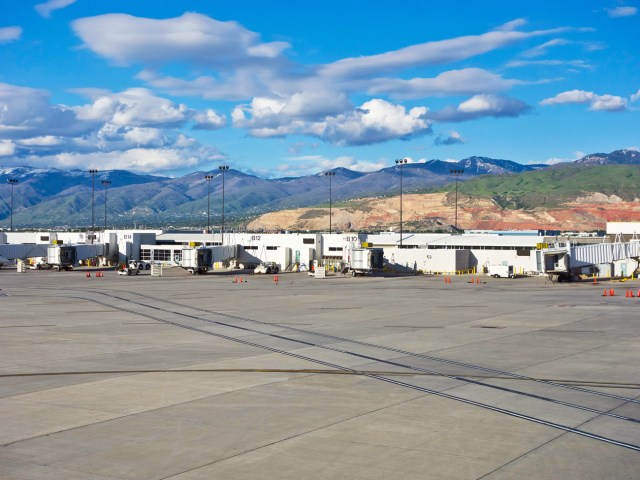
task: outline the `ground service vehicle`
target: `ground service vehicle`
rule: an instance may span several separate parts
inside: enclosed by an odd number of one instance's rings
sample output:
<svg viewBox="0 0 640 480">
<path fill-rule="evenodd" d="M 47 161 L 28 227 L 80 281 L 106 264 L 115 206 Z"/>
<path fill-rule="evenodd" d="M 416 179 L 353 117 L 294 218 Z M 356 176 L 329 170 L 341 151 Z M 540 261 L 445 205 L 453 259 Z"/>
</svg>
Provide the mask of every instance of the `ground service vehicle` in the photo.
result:
<svg viewBox="0 0 640 480">
<path fill-rule="evenodd" d="M 254 270 L 254 274 L 275 274 L 279 273 L 280 269 L 279 265 L 274 262 L 263 262 L 257 266 Z"/>
<path fill-rule="evenodd" d="M 487 274 L 495 278 L 513 278 L 514 276 L 513 265 L 489 265 L 488 267 Z"/>
</svg>

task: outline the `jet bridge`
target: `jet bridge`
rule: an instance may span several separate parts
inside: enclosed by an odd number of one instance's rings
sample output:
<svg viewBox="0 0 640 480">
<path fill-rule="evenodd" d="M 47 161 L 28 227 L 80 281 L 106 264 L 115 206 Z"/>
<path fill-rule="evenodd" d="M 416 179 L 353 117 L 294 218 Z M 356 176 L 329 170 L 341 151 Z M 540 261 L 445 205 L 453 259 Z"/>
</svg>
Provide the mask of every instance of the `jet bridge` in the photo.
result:
<svg viewBox="0 0 640 480">
<path fill-rule="evenodd" d="M 585 245 L 567 245 L 549 248 L 544 250 L 544 272 L 554 280 L 563 281 L 569 281 L 582 273 L 592 273 L 606 266 L 612 267 L 616 262 L 628 260 L 640 262 L 640 241 L 632 241 L 628 242 L 620 242 Z"/>
</svg>

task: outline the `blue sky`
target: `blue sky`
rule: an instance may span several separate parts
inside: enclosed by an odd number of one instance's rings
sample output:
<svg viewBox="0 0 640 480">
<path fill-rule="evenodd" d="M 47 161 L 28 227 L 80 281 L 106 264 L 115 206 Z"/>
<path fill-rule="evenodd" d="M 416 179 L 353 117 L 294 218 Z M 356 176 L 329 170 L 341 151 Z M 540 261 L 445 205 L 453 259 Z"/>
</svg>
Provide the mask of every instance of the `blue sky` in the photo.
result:
<svg viewBox="0 0 640 480">
<path fill-rule="evenodd" d="M 141 2 L 74 0 L 24 1 L 0 0 L 0 165 L 133 171 L 169 175 L 211 170 L 222 164 L 264 177 L 298 176 L 340 166 L 365 172 L 389 166 L 401 156 L 415 163 L 431 159 L 457 160 L 473 155 L 514 160 L 521 163 L 555 163 L 574 160 L 585 154 L 640 147 L 640 1 L 469 1 L 447 2 L 394 0 L 300 2 L 270 1 L 231 2 L 195 0 Z"/>
</svg>

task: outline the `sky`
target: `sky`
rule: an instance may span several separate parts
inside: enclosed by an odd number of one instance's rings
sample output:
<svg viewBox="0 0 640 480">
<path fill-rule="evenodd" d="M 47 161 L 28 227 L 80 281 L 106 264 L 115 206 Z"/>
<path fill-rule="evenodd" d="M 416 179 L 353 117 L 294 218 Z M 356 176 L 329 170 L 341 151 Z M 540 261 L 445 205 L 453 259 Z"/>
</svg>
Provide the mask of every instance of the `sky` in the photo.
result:
<svg viewBox="0 0 640 480">
<path fill-rule="evenodd" d="M 266 178 L 307 175 L 338 167 L 364 172 L 391 166 L 398 157 L 417 163 L 435 159 L 454 161 L 476 155 L 528 164 L 569 162 L 587 154 L 640 147 L 640 0 L 497 1 L 325 0 L 321 2 L 188 0 L 123 1 L 67 0 L 31 1 L 0 0 L 0 165 L 69 169 L 124 169 L 140 173 L 173 176 L 213 170 L 222 165 Z"/>
</svg>

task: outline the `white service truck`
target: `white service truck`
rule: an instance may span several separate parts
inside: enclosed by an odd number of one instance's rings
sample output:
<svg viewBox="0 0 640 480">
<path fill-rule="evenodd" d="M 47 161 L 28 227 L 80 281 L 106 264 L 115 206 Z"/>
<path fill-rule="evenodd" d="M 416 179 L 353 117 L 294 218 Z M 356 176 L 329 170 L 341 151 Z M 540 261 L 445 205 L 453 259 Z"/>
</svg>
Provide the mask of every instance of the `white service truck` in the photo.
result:
<svg viewBox="0 0 640 480">
<path fill-rule="evenodd" d="M 491 276 L 495 278 L 514 278 L 514 272 L 513 265 L 488 265 L 487 270 L 487 275 Z"/>
</svg>

